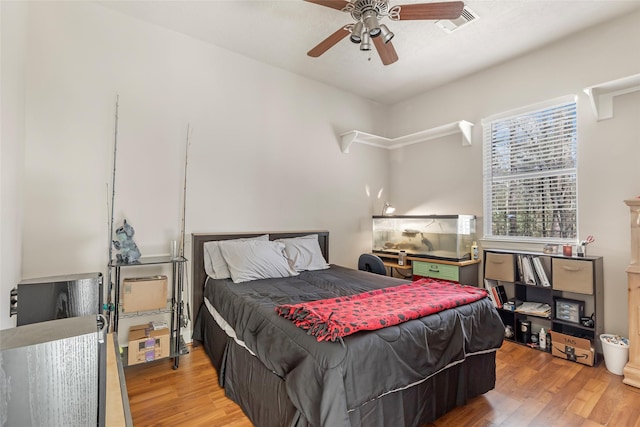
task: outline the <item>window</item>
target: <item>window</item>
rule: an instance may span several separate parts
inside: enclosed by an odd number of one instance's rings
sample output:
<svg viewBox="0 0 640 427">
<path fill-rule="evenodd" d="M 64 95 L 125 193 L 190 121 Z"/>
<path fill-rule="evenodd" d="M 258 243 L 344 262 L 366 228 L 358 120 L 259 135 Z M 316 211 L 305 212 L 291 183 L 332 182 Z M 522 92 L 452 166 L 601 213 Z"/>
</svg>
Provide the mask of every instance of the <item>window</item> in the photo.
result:
<svg viewBox="0 0 640 427">
<path fill-rule="evenodd" d="M 572 96 L 494 116 L 483 120 L 484 190 L 484 238 L 495 239 L 546 243 L 577 240 L 577 131 L 576 98 Z"/>
</svg>

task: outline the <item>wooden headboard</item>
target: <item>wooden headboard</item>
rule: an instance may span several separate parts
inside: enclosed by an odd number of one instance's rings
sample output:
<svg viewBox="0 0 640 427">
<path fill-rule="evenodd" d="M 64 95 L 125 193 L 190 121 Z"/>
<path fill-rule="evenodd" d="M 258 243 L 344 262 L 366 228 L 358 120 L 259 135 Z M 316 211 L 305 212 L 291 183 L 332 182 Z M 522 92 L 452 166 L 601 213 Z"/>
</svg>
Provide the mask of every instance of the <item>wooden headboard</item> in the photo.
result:
<svg viewBox="0 0 640 427">
<path fill-rule="evenodd" d="M 319 242 L 320 248 L 327 262 L 329 262 L 329 231 L 306 231 L 304 232 L 266 232 L 244 233 L 220 233 L 216 234 L 192 233 L 192 278 L 193 288 L 191 306 L 194 316 L 196 316 L 200 307 L 204 300 L 204 286 L 207 276 L 204 267 L 204 243 L 211 241 L 225 240 L 255 237 L 269 233 L 270 240 L 285 238 L 299 237 L 304 235 L 317 234 Z"/>
</svg>

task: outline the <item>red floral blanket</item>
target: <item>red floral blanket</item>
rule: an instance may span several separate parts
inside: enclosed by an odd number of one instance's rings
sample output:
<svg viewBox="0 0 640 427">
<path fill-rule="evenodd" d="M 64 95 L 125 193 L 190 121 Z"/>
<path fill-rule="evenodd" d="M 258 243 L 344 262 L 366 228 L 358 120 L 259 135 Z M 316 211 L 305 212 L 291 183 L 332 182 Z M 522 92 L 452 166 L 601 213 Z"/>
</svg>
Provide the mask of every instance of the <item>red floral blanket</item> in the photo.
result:
<svg viewBox="0 0 640 427">
<path fill-rule="evenodd" d="M 295 325 L 304 329 L 311 335 L 316 336 L 318 341 L 333 341 L 361 330 L 375 330 L 401 323 L 479 300 L 488 295 L 484 289 L 428 278 L 424 278 L 409 284 L 375 290 L 355 295 L 307 302 L 293 305 L 283 305 L 276 307 L 276 312 L 285 318 L 292 320 Z"/>
</svg>

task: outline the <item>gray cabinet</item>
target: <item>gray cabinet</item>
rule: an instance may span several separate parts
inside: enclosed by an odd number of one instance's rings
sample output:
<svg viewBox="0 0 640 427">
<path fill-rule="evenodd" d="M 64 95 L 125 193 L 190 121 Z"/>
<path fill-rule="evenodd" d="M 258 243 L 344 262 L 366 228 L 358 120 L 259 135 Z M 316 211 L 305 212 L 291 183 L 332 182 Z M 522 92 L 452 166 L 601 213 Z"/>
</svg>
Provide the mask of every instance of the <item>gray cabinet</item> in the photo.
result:
<svg viewBox="0 0 640 427">
<path fill-rule="evenodd" d="M 0 424 L 4 426 L 105 426 L 105 327 L 104 318 L 95 315 L 79 316 L 28 324 L 0 331 Z"/>
</svg>

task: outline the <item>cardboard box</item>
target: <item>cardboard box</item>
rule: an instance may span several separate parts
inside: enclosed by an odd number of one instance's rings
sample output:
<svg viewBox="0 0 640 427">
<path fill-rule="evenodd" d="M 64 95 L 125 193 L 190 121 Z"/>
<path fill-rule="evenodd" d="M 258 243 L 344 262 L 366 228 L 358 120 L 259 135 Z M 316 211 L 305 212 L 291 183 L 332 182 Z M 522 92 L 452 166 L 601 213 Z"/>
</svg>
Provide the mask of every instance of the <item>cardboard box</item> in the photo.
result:
<svg viewBox="0 0 640 427">
<path fill-rule="evenodd" d="M 149 324 L 143 324 L 130 327 L 129 332 L 128 361 L 128 365 L 133 365 L 169 357 L 170 351 L 170 334 L 168 328 L 155 330 L 152 330 Z"/>
<path fill-rule="evenodd" d="M 552 339 L 552 355 L 593 367 L 594 361 L 594 350 L 590 340 L 569 335 L 553 331 L 550 332 Z"/>
<path fill-rule="evenodd" d="M 128 278 L 123 281 L 123 286 L 121 294 L 122 306 L 123 312 L 136 312 L 163 309 L 167 307 L 167 276 L 152 276 L 150 277 Z"/>
</svg>

